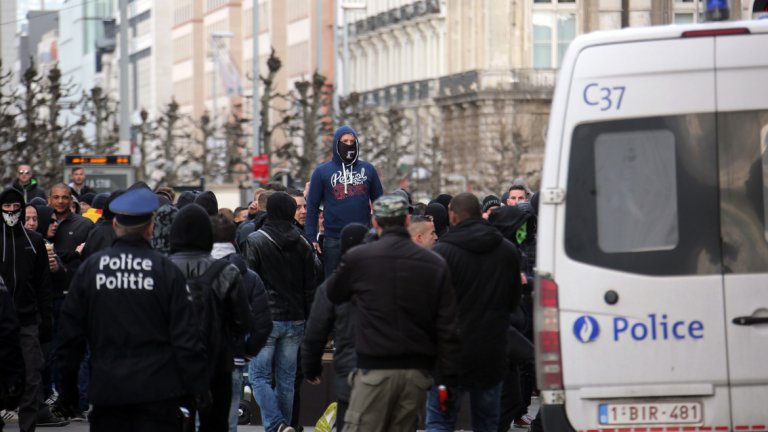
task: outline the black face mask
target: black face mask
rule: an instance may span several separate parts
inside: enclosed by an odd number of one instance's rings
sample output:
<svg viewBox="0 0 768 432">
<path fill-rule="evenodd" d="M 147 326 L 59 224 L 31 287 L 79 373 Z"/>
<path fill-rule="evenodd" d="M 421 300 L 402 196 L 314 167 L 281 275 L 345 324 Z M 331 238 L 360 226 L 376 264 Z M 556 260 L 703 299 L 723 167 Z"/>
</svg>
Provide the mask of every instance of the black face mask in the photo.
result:
<svg viewBox="0 0 768 432">
<path fill-rule="evenodd" d="M 339 141 L 337 144 L 337 149 L 338 153 L 345 164 L 351 164 L 356 159 L 357 155 L 357 144 L 349 145 L 344 144 Z"/>
</svg>

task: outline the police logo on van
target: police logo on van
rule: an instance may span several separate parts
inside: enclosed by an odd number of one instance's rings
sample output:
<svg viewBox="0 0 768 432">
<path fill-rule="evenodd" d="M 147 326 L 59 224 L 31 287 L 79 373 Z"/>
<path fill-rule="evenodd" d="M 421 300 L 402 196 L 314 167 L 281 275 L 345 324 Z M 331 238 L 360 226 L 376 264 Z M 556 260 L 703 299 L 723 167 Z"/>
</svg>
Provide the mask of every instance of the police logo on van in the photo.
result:
<svg viewBox="0 0 768 432">
<path fill-rule="evenodd" d="M 574 334 L 577 340 L 581 341 L 583 343 L 588 343 L 596 340 L 600 332 L 600 328 L 597 320 L 593 317 L 584 315 L 577 319 L 574 324 L 573 329 Z"/>
</svg>

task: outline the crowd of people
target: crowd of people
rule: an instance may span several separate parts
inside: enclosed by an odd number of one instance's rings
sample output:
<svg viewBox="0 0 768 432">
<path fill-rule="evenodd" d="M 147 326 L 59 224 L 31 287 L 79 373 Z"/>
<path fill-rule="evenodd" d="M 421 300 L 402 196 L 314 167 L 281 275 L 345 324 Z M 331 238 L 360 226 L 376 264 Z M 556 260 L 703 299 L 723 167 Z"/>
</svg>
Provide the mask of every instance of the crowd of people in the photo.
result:
<svg viewBox="0 0 768 432">
<path fill-rule="evenodd" d="M 272 182 L 257 190 L 247 207 L 221 209 L 212 191 L 174 193 L 174 189 L 137 183 L 125 190 L 98 193 L 87 186 L 83 167 L 72 168 L 70 184 L 58 183 L 43 191 L 28 164 L 19 164 L 16 181 L 0 193 L 2 208 L 2 260 L 0 268 L 0 432 L 6 419 L 17 422 L 21 431 L 88 420 L 93 431 L 235 431 L 245 371 L 267 432 L 294 432 L 303 428 L 299 423 L 300 383 L 320 384 L 323 377 L 323 353 L 332 345 L 337 431 L 412 431 L 423 426 L 429 431 L 454 431 L 464 396 L 468 394 L 473 431 L 504 432 L 515 426 L 536 429 L 538 422 L 526 414 L 535 390 L 532 337 L 532 286 L 535 257 L 537 197 L 522 184 L 514 184 L 500 196 L 440 195 L 428 203 L 415 203 L 405 188 L 385 195 L 375 167 L 360 158 L 361 144 L 353 128 L 343 125 L 333 136 L 332 159 L 316 167 L 303 191 Z"/>
</svg>

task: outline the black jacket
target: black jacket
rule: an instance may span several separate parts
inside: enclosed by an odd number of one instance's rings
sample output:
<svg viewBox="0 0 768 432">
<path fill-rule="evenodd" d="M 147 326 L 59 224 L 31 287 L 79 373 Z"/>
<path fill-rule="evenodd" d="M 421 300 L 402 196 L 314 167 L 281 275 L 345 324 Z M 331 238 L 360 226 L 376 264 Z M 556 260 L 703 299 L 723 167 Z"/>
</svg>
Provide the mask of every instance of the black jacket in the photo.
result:
<svg viewBox="0 0 768 432">
<path fill-rule="evenodd" d="M 15 409 L 18 405 L 18 401 L 23 389 L 25 380 L 24 363 L 21 351 L 19 336 L 19 326 L 11 297 L 2 279 L 0 277 L 0 409 Z"/>
<path fill-rule="evenodd" d="M 20 183 L 17 178 L 11 185 L 11 187 L 22 193 L 25 203 L 29 203 L 32 199 L 38 197 L 43 199 L 47 201 L 46 192 L 40 187 L 36 178 L 32 178 L 27 185 L 23 186 Z"/>
<path fill-rule="evenodd" d="M 55 235 L 52 241 L 54 243 L 56 252 L 66 265 L 68 271 L 75 272 L 83 259 L 81 255 L 76 252 L 76 247 L 82 243 L 86 242 L 89 232 L 93 229 L 94 225 L 92 221 L 78 214 L 72 213 L 67 218 L 60 222 Z"/>
<path fill-rule="evenodd" d="M 267 296 L 264 284 L 258 274 L 248 268 L 244 260 L 236 252 L 223 257 L 236 267 L 241 273 L 243 290 L 251 309 L 251 330 L 249 334 L 235 337 L 234 345 L 234 354 L 236 362 L 240 359 L 244 360 L 256 355 L 265 344 L 272 330 L 272 320 Z"/>
<path fill-rule="evenodd" d="M 413 368 L 437 370 L 443 382 L 455 376 L 458 368 L 459 341 L 456 329 L 456 304 L 448 266 L 439 256 L 413 243 L 406 229 L 400 226 L 384 230 L 379 241 L 351 248 L 343 257 L 339 267 L 326 282 L 328 299 L 336 304 L 351 300 L 355 347 L 358 367 L 366 369 Z"/>
<path fill-rule="evenodd" d="M 215 371 L 209 371 L 209 377 L 232 371 L 233 367 L 234 348 L 233 341 L 235 337 L 243 335 L 251 329 L 252 319 L 252 313 L 247 299 L 244 293 L 240 272 L 235 266 L 230 264 L 223 270 L 210 288 L 214 291 L 217 302 L 217 308 L 221 321 L 218 327 L 221 332 L 218 340 L 227 342 L 221 344 L 218 352 L 209 354 L 215 367 Z M 188 251 L 173 253 L 170 257 L 171 261 L 178 267 L 187 278 L 201 276 L 216 259 L 212 258 L 208 252 L 195 252 Z"/>
<path fill-rule="evenodd" d="M 262 227 L 266 221 L 266 211 L 258 211 L 253 218 L 242 223 L 238 228 L 236 234 L 236 244 L 241 253 L 245 253 L 247 239 L 249 235 Z"/>
<path fill-rule="evenodd" d="M 112 225 L 112 219 L 100 219 L 89 232 L 86 238 L 85 245 L 82 254 L 83 259 L 84 259 L 97 252 L 108 248 L 112 245 L 117 236 Z"/>
<path fill-rule="evenodd" d="M 58 350 L 62 377 L 61 404 L 69 407 L 77 403 L 77 377 L 86 342 L 90 350 L 90 376 L 89 399 L 95 405 L 111 406 L 144 403 L 167 399 L 189 393 L 198 394 L 208 386 L 200 377 L 206 373 L 207 358 L 196 324 L 196 319 L 183 275 L 171 261 L 152 249 L 146 239 L 137 236 L 119 237 L 113 247 L 95 254 L 88 258 L 76 273 L 61 312 L 59 329 L 60 343 Z"/>
<path fill-rule="evenodd" d="M 79 191 L 76 190 L 72 184 L 70 184 L 69 187 L 71 194 L 79 200 L 80 200 L 80 197 L 88 193 L 98 194 L 96 190 L 85 184 L 83 186 Z"/>
<path fill-rule="evenodd" d="M 23 229 L 23 212 L 22 218 L 12 229 L 0 220 L 0 268 L 0 273 L 13 299 L 18 319 L 21 326 L 40 324 L 41 340 L 44 343 L 50 340 L 52 300 L 51 283 L 47 252 L 42 237 L 36 232 Z"/>
<path fill-rule="evenodd" d="M 515 246 L 503 238 L 499 231 L 480 218 L 470 218 L 452 227 L 432 249 L 446 259 L 450 268 L 458 306 L 459 330 L 462 337 L 462 354 L 459 381 L 462 387 L 470 389 L 484 388 L 502 380 L 507 370 L 506 351 L 507 330 L 510 314 L 518 306 L 521 295 L 519 258 Z"/>
<path fill-rule="evenodd" d="M 262 228 L 248 236 L 245 249 L 245 256 L 248 267 L 256 272 L 264 281 L 267 291 L 272 319 L 276 321 L 294 321 L 307 319 L 313 299 L 315 286 L 315 261 L 313 248 L 299 233 L 291 223 L 286 221 L 267 221 Z"/>
<path fill-rule="evenodd" d="M 345 302 L 335 306 L 327 297 L 326 284 L 321 284 L 317 289 L 309 318 L 306 326 L 301 348 L 302 372 L 306 378 L 311 379 L 321 376 L 322 372 L 322 356 L 329 337 L 333 334 L 334 346 L 333 362 L 336 375 L 345 377 L 356 365 L 357 360 L 353 340 L 353 333 L 350 321 L 350 302 Z"/>
</svg>

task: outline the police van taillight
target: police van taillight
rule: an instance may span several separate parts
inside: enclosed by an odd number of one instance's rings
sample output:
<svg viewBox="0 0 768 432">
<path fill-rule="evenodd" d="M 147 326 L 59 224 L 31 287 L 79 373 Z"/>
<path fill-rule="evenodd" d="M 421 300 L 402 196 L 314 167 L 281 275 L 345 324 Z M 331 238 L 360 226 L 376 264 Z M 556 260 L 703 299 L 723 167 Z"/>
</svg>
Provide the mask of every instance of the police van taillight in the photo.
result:
<svg viewBox="0 0 768 432">
<path fill-rule="evenodd" d="M 536 311 L 536 363 L 537 377 L 540 390 L 561 390 L 563 387 L 561 353 L 559 328 L 558 291 L 557 284 L 550 278 L 540 276 L 538 283 L 538 307 Z"/>
</svg>

